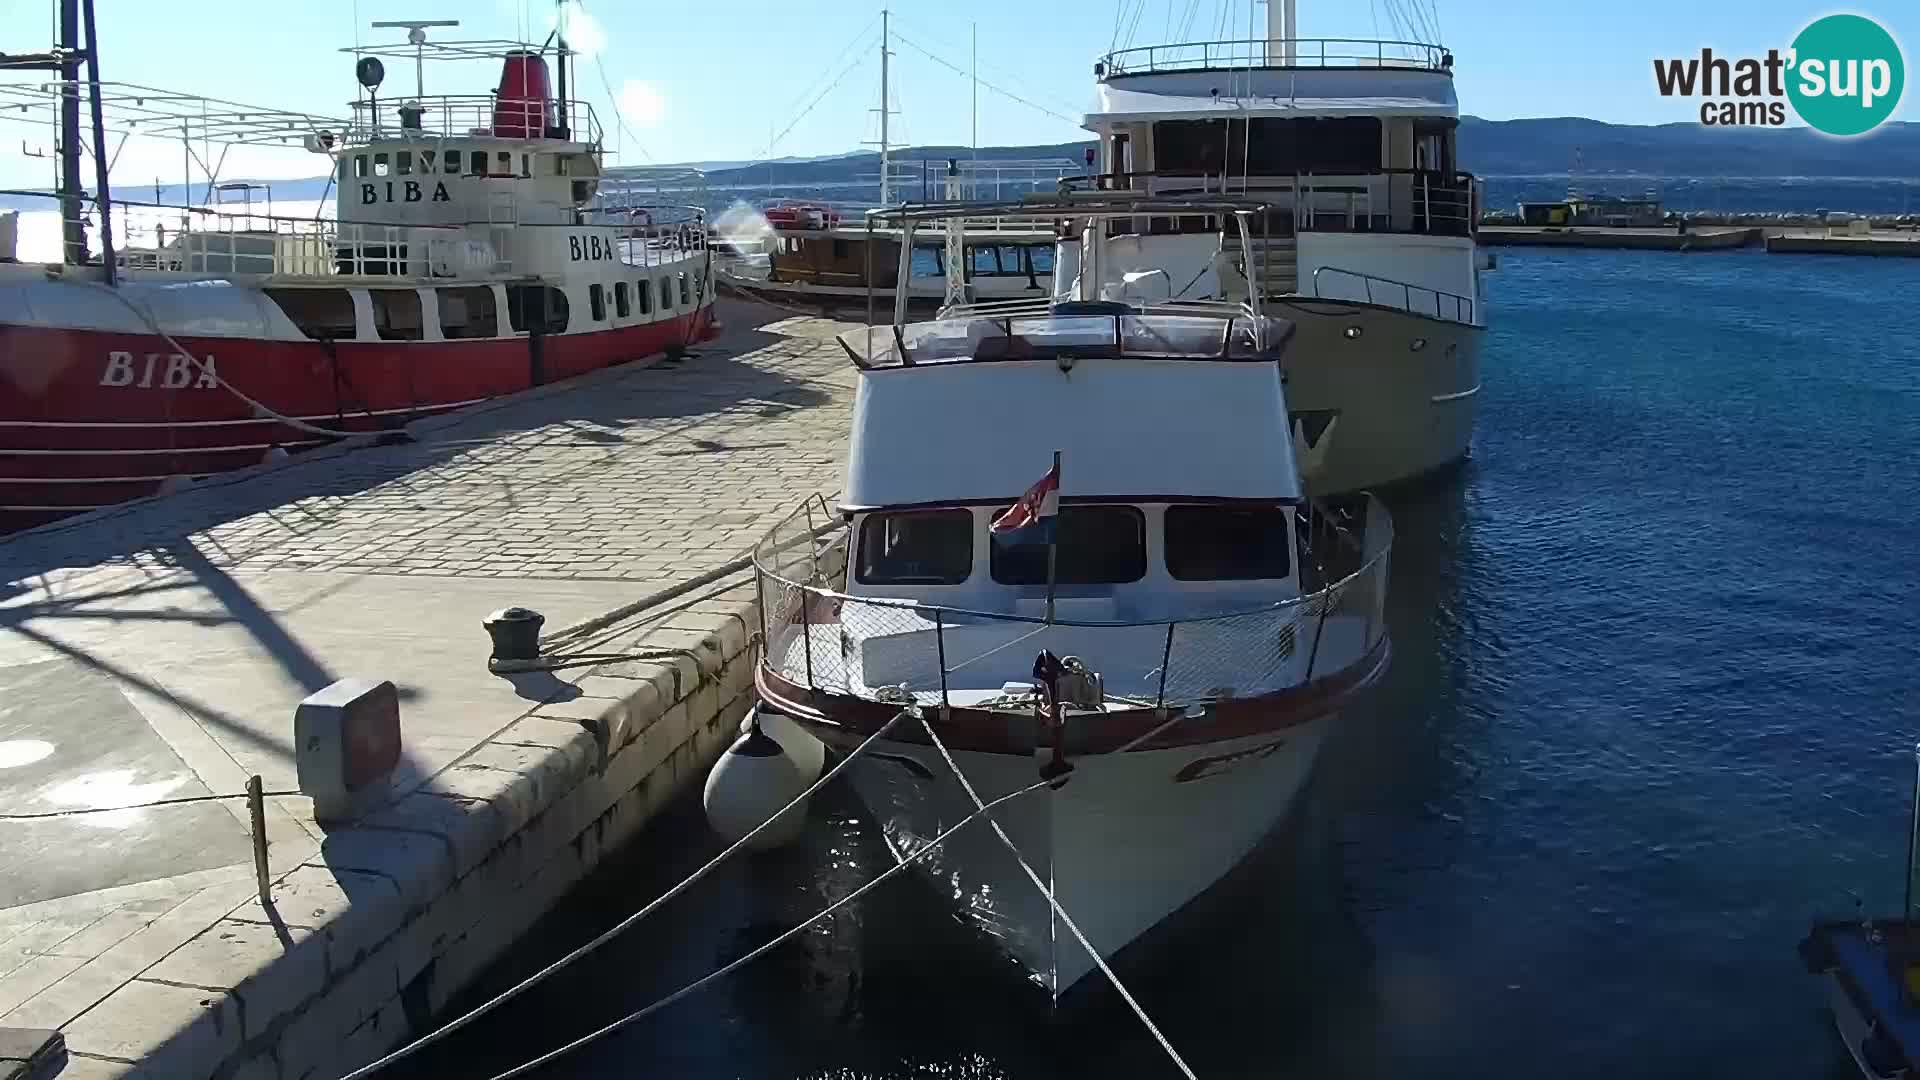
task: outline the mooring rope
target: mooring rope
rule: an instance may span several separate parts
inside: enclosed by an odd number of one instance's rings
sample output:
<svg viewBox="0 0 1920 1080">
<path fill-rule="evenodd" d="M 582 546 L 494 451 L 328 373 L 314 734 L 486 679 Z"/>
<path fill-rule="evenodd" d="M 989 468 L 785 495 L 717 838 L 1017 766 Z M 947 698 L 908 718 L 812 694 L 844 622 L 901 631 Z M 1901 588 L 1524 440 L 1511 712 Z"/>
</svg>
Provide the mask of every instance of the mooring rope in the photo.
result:
<svg viewBox="0 0 1920 1080">
<path fill-rule="evenodd" d="M 1041 780 L 982 805 L 924 845 L 903 857 L 891 867 L 809 918 L 735 960 L 645 1007 L 520 1065 L 494 1076 L 489 1080 L 509 1080 L 548 1063 L 559 1057 L 649 1016 L 696 992 L 712 982 L 728 975 L 805 931 L 942 846 L 944 842 L 961 828 L 977 818 L 985 816 L 991 824 L 990 810 L 1016 798 L 1048 786 L 1049 781 Z"/>
<path fill-rule="evenodd" d="M 1013 856 L 1028 878 L 1126 1003 L 1187 1079 L 1197 1080 L 1196 1075 L 1090 942 L 997 821 L 989 815 L 987 820 L 997 836 Z M 937 734 L 932 723 L 916 710 L 916 714 L 934 747 L 940 754 L 980 814 L 985 814 L 987 807 Z M 1129 744 L 1123 750 L 1139 744 L 1183 718 L 1184 714 L 1177 715 Z"/>
<path fill-rule="evenodd" d="M 345 438 L 368 433 L 330 429 L 317 426 L 275 410 L 235 387 L 183 346 L 162 328 L 155 317 L 119 290 L 98 282 L 88 283 L 112 296 L 136 315 L 154 335 L 160 338 L 179 355 L 185 358 L 203 377 L 208 378 L 259 413 L 296 430 L 329 438 Z"/>
<path fill-rule="evenodd" d="M 532 975 L 443 1026 L 343 1076 L 340 1080 L 359 1080 L 448 1036 L 544 981 L 552 975 L 607 943 L 688 889 L 747 846 L 755 838 L 826 785 L 886 735 L 909 711 L 903 709 L 883 724 L 842 760 L 816 780 L 812 785 L 689 876 L 631 915 Z"/>
</svg>

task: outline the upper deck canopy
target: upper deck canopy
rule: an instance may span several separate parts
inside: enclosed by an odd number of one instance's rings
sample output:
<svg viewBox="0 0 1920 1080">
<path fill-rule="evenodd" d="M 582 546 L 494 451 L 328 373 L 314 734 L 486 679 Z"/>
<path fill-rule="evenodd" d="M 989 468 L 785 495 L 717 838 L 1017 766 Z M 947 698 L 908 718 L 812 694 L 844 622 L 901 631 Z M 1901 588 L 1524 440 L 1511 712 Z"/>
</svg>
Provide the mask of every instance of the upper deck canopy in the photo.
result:
<svg viewBox="0 0 1920 1080">
<path fill-rule="evenodd" d="M 260 107 L 133 83 L 107 82 L 100 83 L 102 118 L 108 133 L 230 145 L 243 145 L 323 148 L 334 143 L 349 125 L 346 120 L 309 113 Z M 67 92 L 85 102 L 91 88 L 85 80 L 0 81 L 0 109 L 55 108 Z"/>
</svg>

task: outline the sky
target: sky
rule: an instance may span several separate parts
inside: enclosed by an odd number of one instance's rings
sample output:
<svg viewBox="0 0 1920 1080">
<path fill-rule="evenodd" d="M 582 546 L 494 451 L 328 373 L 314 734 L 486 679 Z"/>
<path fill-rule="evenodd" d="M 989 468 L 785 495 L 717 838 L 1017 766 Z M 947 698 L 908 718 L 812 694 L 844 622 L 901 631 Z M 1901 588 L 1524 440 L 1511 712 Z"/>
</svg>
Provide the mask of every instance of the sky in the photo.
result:
<svg viewBox="0 0 1920 1080">
<path fill-rule="evenodd" d="M 842 153 L 875 138 L 879 89 L 879 0 L 709 0 L 696 4 L 659 0 L 567 0 L 565 15 L 579 60 L 576 95 L 591 100 L 606 130 L 611 165 L 638 165 Z M 1878 19 L 1909 51 L 1920 41 L 1920 3 L 1889 0 L 1836 9 L 1798 0 L 1614 0 L 1606 4 L 1550 5 L 1484 0 L 1302 0 L 1296 23 L 1301 37 L 1399 38 L 1420 24 L 1453 50 L 1461 111 L 1491 119 L 1574 115 L 1621 123 L 1695 122 L 1698 104 L 1659 97 L 1653 88 L 1652 59 L 1696 55 L 1703 45 L 1728 56 L 1763 55 L 1817 16 L 1846 9 Z M 974 0 L 966 5 L 920 0 L 891 0 L 895 144 L 970 144 L 1011 145 L 1079 140 L 1078 116 L 1092 101 L 1092 61 L 1115 46 L 1265 36 L 1262 0 Z M 550 0 L 290 0 L 248 5 L 202 0 L 97 0 L 107 79 L 341 117 L 355 94 L 352 58 L 337 50 L 361 42 L 400 40 L 405 31 L 370 29 L 374 19 L 460 19 L 460 28 L 430 31 L 435 37 L 544 39 L 557 13 Z M 44 187 L 52 176 L 52 111 L 24 115 L 0 113 L 0 185 Z M 115 183 L 177 183 L 183 171 L 180 144 L 139 137 L 118 149 Z M 0 52 L 36 52 L 52 42 L 54 0 L 0 0 Z M 323 175 L 324 163 L 299 149 L 232 151 L 221 177 L 271 179 Z M 498 64 L 475 62 L 428 69 L 428 93 L 484 93 L 498 83 Z M 388 90 L 412 89 L 412 64 L 388 62 Z M 1907 94 L 1895 119 L 1920 119 L 1917 90 Z M 977 36 L 977 113 L 968 77 Z"/>
</svg>

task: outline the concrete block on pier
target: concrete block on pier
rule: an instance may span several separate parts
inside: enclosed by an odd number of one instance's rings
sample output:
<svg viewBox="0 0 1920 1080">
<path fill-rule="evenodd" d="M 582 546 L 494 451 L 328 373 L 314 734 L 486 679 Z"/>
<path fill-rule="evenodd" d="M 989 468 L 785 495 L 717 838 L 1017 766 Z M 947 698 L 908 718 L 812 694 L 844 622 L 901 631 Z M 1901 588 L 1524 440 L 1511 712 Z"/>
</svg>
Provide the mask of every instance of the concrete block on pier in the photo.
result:
<svg viewBox="0 0 1920 1080">
<path fill-rule="evenodd" d="M 351 820 L 378 805 L 387 795 L 387 780 L 399 760 L 401 746 L 398 690 L 390 680 L 341 679 L 311 695 L 298 706 L 295 715 L 295 755 L 301 792 L 314 799 L 314 818 L 320 822 Z"/>
</svg>

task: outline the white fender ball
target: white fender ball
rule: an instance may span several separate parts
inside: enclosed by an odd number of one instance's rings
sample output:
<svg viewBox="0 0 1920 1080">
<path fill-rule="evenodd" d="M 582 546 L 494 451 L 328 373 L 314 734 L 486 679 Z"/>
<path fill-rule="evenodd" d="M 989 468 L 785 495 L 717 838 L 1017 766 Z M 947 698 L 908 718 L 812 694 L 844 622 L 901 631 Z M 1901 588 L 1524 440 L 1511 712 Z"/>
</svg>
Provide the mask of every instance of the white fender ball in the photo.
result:
<svg viewBox="0 0 1920 1080">
<path fill-rule="evenodd" d="M 777 742 L 797 766 L 806 784 L 813 784 L 823 772 L 827 748 L 821 741 L 787 716 L 756 707 L 742 720 L 739 730 L 744 736 L 753 726 L 757 717 L 761 730 Z"/>
<path fill-rule="evenodd" d="M 703 792 L 703 807 L 711 827 L 728 841 L 737 841 L 767 820 L 810 786 L 796 763 L 775 740 L 763 731 L 749 730 L 724 753 L 710 771 Z M 752 850 L 766 850 L 785 845 L 799 836 L 805 824 L 805 803 L 795 806 L 749 844 Z"/>
</svg>

